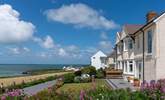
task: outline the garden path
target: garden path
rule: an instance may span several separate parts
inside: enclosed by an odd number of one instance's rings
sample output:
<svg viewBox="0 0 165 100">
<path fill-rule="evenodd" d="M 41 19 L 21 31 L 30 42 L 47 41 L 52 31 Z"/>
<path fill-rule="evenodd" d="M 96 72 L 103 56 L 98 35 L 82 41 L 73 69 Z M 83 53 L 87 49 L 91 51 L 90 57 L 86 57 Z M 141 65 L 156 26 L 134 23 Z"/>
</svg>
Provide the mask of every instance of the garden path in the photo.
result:
<svg viewBox="0 0 165 100">
<path fill-rule="evenodd" d="M 34 95 L 43 90 L 48 88 L 49 87 L 53 86 L 54 84 L 55 86 L 56 80 L 52 80 L 54 81 L 50 81 L 36 85 L 29 87 L 27 87 L 23 89 L 24 93 L 24 94 L 29 95 L 29 96 Z"/>
</svg>

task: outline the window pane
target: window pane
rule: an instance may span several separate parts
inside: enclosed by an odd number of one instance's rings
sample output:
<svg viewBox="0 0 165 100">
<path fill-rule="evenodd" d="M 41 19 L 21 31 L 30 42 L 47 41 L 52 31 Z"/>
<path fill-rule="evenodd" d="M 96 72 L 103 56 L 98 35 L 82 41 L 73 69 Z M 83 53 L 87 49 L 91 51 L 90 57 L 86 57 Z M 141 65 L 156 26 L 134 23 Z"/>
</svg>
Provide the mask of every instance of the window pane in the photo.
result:
<svg viewBox="0 0 165 100">
<path fill-rule="evenodd" d="M 128 42 L 129 44 L 129 49 L 132 49 L 133 48 L 133 44 L 131 39 L 130 38 Z"/>
<path fill-rule="evenodd" d="M 148 34 L 147 38 L 148 36 L 148 42 L 147 40 L 148 44 L 148 53 L 152 53 L 152 31 L 148 31 L 148 32 L 147 36 Z"/>
<path fill-rule="evenodd" d="M 129 61 L 129 72 L 131 72 L 132 74 L 133 70 L 133 61 Z"/>
<path fill-rule="evenodd" d="M 133 67 L 131 63 L 130 68 L 130 72 L 133 72 Z"/>
</svg>

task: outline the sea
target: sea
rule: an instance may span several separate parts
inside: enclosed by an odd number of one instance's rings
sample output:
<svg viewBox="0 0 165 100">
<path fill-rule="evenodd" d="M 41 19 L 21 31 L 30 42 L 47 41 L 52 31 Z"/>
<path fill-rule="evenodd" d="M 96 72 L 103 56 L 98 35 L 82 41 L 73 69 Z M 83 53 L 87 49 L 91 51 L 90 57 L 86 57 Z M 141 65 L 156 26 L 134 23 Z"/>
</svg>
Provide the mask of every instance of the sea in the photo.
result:
<svg viewBox="0 0 165 100">
<path fill-rule="evenodd" d="M 61 69 L 65 66 L 66 67 L 70 66 L 75 67 L 83 67 L 87 65 L 79 64 L 0 64 L 0 77 L 4 77 L 15 76 L 20 76 L 24 75 L 21 73 L 24 72 L 31 70 L 35 70 L 50 69 Z"/>
</svg>

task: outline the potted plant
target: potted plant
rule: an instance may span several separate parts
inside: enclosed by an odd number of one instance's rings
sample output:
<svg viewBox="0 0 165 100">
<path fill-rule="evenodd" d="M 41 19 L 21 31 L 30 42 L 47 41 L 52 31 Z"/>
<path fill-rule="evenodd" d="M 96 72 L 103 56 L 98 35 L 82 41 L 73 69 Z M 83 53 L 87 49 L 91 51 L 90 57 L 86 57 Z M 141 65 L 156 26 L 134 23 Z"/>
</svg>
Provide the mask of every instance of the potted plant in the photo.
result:
<svg viewBox="0 0 165 100">
<path fill-rule="evenodd" d="M 131 78 L 132 77 L 127 77 L 128 82 L 130 82 Z"/>
<path fill-rule="evenodd" d="M 134 78 L 134 86 L 135 86 L 139 87 L 140 85 L 140 80 L 138 78 Z"/>
</svg>

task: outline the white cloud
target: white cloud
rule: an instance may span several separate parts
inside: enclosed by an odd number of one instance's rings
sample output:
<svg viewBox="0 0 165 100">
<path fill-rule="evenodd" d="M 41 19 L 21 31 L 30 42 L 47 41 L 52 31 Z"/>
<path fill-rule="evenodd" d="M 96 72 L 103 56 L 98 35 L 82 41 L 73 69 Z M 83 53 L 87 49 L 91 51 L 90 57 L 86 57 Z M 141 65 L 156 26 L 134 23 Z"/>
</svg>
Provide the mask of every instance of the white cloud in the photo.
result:
<svg viewBox="0 0 165 100">
<path fill-rule="evenodd" d="M 34 37 L 33 40 L 38 43 L 39 43 L 39 46 L 40 44 L 43 48 L 50 49 L 55 47 L 54 41 L 51 36 L 48 35 L 43 39 L 36 37 Z"/>
<path fill-rule="evenodd" d="M 20 13 L 12 8 L 10 5 L 6 4 L 2 5 L 0 5 L 0 43 L 13 43 L 26 41 L 32 37 L 35 29 L 35 27 L 31 22 L 27 22 L 22 20 L 20 20 L 19 15 L 20 17 Z"/>
<path fill-rule="evenodd" d="M 60 48 L 58 52 L 58 55 L 63 57 L 68 55 L 66 51 L 62 48 Z"/>
<path fill-rule="evenodd" d="M 45 41 L 44 39 L 43 46 L 46 48 L 53 48 L 54 46 L 54 41 L 50 36 L 46 36 Z"/>
<path fill-rule="evenodd" d="M 44 15 L 45 13 L 47 17 L 49 20 L 60 22 L 66 24 L 72 24 L 76 27 L 90 27 L 94 29 L 113 29 L 118 27 L 118 26 L 114 21 L 110 20 L 109 20 L 103 16 L 97 11 L 90 7 L 84 4 L 79 3 L 79 4 L 64 5 L 60 8 L 56 9 L 50 9 L 46 11 L 45 11 Z"/>
<path fill-rule="evenodd" d="M 112 45 L 110 41 L 100 41 L 99 43 L 99 47 L 102 51 L 106 53 L 110 53 L 110 52 L 112 49 Z"/>
<path fill-rule="evenodd" d="M 8 48 L 9 52 L 9 53 L 17 55 L 24 53 L 30 52 L 30 49 L 26 47 L 10 47 Z"/>
<path fill-rule="evenodd" d="M 107 33 L 103 32 L 102 32 L 100 37 L 102 37 L 100 38 L 105 40 L 108 39 Z"/>
<path fill-rule="evenodd" d="M 79 48 L 78 47 L 74 45 L 69 45 L 71 46 L 67 46 L 66 49 L 67 50 L 70 52 L 75 52 L 79 51 Z"/>
<path fill-rule="evenodd" d="M 30 49 L 26 47 L 23 47 L 23 50 L 27 52 L 30 52 Z"/>
<path fill-rule="evenodd" d="M 100 47 L 105 48 L 111 48 L 112 46 L 111 42 L 109 41 L 100 41 L 99 43 Z"/>
</svg>

